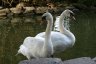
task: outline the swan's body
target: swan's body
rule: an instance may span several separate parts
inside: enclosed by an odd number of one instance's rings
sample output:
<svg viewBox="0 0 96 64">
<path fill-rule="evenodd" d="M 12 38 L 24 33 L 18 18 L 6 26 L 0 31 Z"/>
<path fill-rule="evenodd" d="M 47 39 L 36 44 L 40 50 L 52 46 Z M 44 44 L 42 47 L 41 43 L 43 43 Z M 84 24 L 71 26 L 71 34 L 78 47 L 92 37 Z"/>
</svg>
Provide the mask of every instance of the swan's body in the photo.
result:
<svg viewBox="0 0 96 64">
<path fill-rule="evenodd" d="M 43 14 L 44 17 L 45 15 L 48 22 L 45 34 L 45 38 L 39 37 L 41 36 L 35 37 L 26 37 L 22 45 L 21 44 L 19 51 L 18 49 L 18 53 L 20 53 L 27 57 L 29 59 L 32 57 L 38 58 L 41 57 L 48 57 L 53 54 L 53 47 L 50 35 L 51 35 L 52 26 L 53 22 L 53 18 L 51 14 L 47 12 L 48 13 Z"/>
<path fill-rule="evenodd" d="M 59 28 L 60 32 L 58 32 L 52 31 L 51 34 L 51 38 L 54 50 L 56 52 L 64 51 L 66 49 L 73 46 L 75 42 L 75 37 L 73 33 L 72 33 L 64 27 L 64 21 L 63 21 L 66 14 L 67 13 L 67 17 L 69 15 L 70 16 L 69 12 L 68 14 L 69 10 L 68 12 L 66 11 L 65 11 L 60 15 L 59 24 Z M 36 37 L 40 36 L 38 37 L 44 37 L 45 39 L 45 32 L 43 32 L 36 35 Z"/>
</svg>

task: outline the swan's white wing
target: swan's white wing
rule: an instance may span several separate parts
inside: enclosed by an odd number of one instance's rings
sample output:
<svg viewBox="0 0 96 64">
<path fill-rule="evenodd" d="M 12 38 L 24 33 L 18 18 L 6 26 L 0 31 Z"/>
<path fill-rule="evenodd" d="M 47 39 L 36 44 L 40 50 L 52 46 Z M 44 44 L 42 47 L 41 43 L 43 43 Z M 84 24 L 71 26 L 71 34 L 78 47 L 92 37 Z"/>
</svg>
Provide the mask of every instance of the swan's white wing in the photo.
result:
<svg viewBox="0 0 96 64">
<path fill-rule="evenodd" d="M 37 49 L 41 49 L 44 43 L 44 38 L 38 37 L 29 37 L 25 38 L 25 39 L 23 43 L 23 45 L 29 48 L 30 49 L 35 49 L 39 48 Z M 37 48 L 36 48 L 36 47 L 37 47 Z"/>
<path fill-rule="evenodd" d="M 60 16 L 57 16 L 54 24 L 54 31 L 60 31 L 59 28 L 59 24 Z M 69 29 L 70 25 L 69 24 L 70 18 L 66 17 L 65 18 L 63 21 L 64 23 L 64 27 L 68 30 L 70 31 L 70 27 Z"/>
<path fill-rule="evenodd" d="M 44 38 L 38 37 L 29 37 L 25 38 L 25 39 L 22 45 L 23 45 L 28 49 L 30 54 L 34 57 L 38 57 L 42 55 L 41 50 L 43 46 L 44 42 Z"/>
<path fill-rule="evenodd" d="M 65 20 L 64 18 L 64 27 L 68 30 L 70 31 L 70 22 L 69 24 L 70 18 L 66 18 Z"/>
<path fill-rule="evenodd" d="M 44 38 L 38 37 L 26 37 L 23 43 L 23 45 L 26 45 L 24 46 L 31 48 L 29 47 L 33 47 L 37 45 L 38 44 L 42 45 L 44 42 Z"/>
</svg>

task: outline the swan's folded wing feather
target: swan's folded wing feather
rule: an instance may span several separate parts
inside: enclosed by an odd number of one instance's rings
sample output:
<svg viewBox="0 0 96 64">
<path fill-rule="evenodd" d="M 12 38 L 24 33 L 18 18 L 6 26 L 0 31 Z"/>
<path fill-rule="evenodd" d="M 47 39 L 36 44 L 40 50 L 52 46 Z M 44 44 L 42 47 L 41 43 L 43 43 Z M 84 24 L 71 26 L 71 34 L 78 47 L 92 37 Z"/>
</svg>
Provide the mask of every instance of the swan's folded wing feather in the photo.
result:
<svg viewBox="0 0 96 64">
<path fill-rule="evenodd" d="M 42 32 L 38 34 L 34 37 L 43 37 L 44 39 L 45 35 L 45 32 Z"/>
<path fill-rule="evenodd" d="M 37 47 L 38 44 L 39 48 L 42 47 L 42 46 L 44 42 L 44 38 L 38 37 L 26 37 L 23 43 L 23 45 L 29 48 L 30 50 L 30 48 L 34 48 Z"/>
</svg>

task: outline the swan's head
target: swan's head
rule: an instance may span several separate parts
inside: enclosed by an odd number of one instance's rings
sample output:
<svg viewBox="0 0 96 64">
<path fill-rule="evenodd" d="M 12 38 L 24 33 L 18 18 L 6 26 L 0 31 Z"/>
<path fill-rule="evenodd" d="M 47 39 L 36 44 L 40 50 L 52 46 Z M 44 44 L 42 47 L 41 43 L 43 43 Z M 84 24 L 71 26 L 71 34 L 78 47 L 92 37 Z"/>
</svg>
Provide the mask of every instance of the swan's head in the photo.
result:
<svg viewBox="0 0 96 64">
<path fill-rule="evenodd" d="M 42 19 L 44 19 L 48 21 L 53 21 L 53 17 L 51 13 L 47 12 L 42 15 Z"/>
<path fill-rule="evenodd" d="M 63 11 L 62 15 L 66 17 L 71 18 L 75 20 L 74 14 L 71 10 L 67 9 L 64 11 Z"/>
</svg>

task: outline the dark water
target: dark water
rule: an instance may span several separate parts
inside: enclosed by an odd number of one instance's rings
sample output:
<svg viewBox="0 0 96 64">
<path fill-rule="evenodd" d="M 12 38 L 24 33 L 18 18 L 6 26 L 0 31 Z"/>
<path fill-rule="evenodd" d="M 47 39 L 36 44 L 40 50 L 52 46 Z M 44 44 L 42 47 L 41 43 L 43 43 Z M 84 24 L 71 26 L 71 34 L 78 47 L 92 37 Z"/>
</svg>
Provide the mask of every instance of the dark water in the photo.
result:
<svg viewBox="0 0 96 64">
<path fill-rule="evenodd" d="M 22 55 L 15 56 L 15 54 L 16 54 L 18 50 L 20 45 L 22 44 L 25 37 L 30 36 L 34 36 L 39 33 L 43 31 L 45 31 L 45 25 L 41 25 L 39 24 L 41 20 L 41 17 L 39 16 L 35 16 L 37 17 L 15 17 L 3 19 L 0 19 L 0 64 L 18 64 L 19 61 L 26 59 L 27 58 Z M 87 12 L 89 13 L 79 13 L 76 15 L 76 19 L 78 19 L 74 22 L 70 22 L 71 26 L 70 28 L 71 30 L 74 34 L 76 38 L 76 42 L 73 48 L 69 49 L 64 52 L 57 54 L 55 54 L 55 57 L 59 57 L 63 59 L 64 60 L 73 58 L 82 57 L 88 56 L 89 57 L 95 57 L 96 55 L 96 33 L 95 35 L 96 31 L 96 13 L 91 13 Z"/>
</svg>

